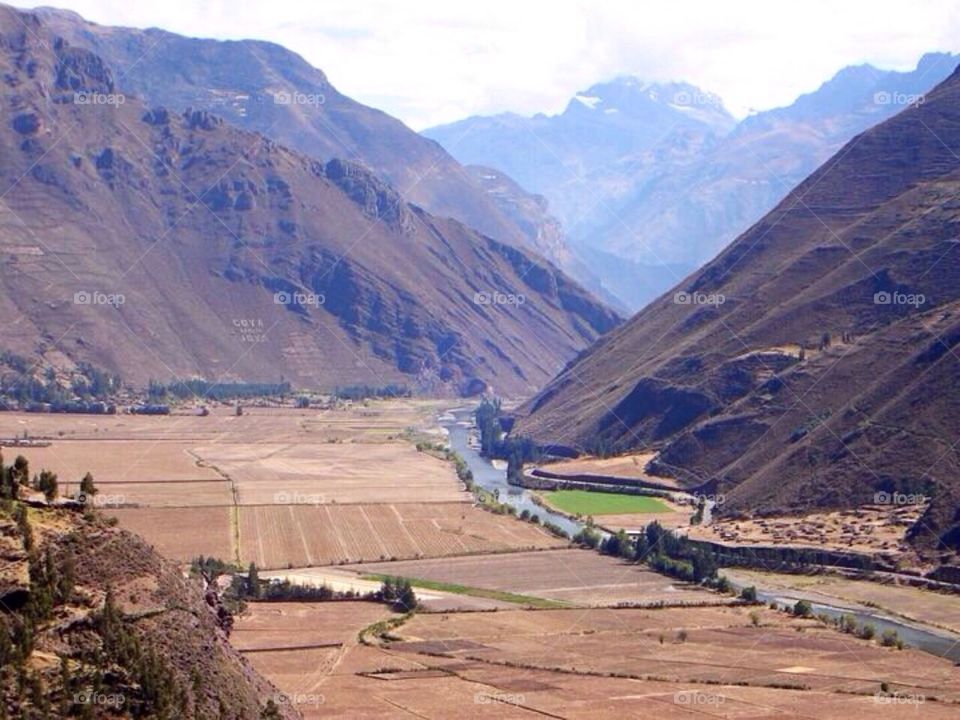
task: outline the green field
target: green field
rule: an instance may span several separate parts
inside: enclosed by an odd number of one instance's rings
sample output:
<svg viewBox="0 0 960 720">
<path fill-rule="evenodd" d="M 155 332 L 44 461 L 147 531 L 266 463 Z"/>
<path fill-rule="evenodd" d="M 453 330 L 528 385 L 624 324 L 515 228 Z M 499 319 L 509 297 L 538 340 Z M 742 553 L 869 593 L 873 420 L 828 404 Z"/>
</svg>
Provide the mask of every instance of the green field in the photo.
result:
<svg viewBox="0 0 960 720">
<path fill-rule="evenodd" d="M 560 490 L 543 493 L 545 500 L 552 506 L 562 511 L 573 515 L 594 516 L 613 514 L 648 513 L 657 513 L 670 512 L 671 508 L 658 498 L 647 496 L 585 491 L 586 490 Z"/>
</svg>

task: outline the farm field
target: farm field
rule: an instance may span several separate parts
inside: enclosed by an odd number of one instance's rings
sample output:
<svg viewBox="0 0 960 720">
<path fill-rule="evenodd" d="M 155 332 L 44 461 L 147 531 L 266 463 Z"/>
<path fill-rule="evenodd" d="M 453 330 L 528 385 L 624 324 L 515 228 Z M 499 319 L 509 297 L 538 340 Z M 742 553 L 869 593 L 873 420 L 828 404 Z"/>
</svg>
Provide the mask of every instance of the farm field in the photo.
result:
<svg viewBox="0 0 960 720">
<path fill-rule="evenodd" d="M 273 682 L 280 692 L 275 700 L 280 704 L 288 703 L 309 714 L 323 709 L 326 689 L 338 664 L 357 645 L 357 632 L 364 627 L 394 615 L 384 605 L 368 602 L 282 603 L 250 603 L 243 614 L 237 617 L 230 641 L 242 653 L 255 669 Z"/>
<path fill-rule="evenodd" d="M 175 508 L 154 508 L 108 509 L 105 514 L 118 518 L 120 526 L 140 535 L 153 545 L 158 552 L 168 558 L 186 563 L 200 555 L 225 559 L 234 557 L 229 507 L 179 507 Z"/>
<path fill-rule="evenodd" d="M 196 447 L 193 451 L 206 465 L 213 466 L 231 479 L 237 489 L 238 502 L 243 505 L 288 504 L 307 501 L 324 503 L 461 502 L 473 500 L 462 488 L 451 464 L 427 453 L 419 452 L 409 442 L 385 441 L 381 443 L 293 443 L 219 444 Z"/>
<path fill-rule="evenodd" d="M 23 448 L 34 469 L 49 468 L 59 475 L 62 493 L 76 492 L 80 478 L 90 470 L 99 490 L 94 502 L 124 525 L 147 539 L 164 555 L 185 562 L 200 554 L 277 569 L 398 558 L 432 557 L 556 547 L 566 544 L 537 527 L 478 509 L 448 461 L 416 449 L 411 438 L 435 435 L 435 417 L 443 402 L 404 399 L 321 408 L 249 407 L 238 417 L 231 407 L 215 406 L 207 417 L 187 411 L 165 416 L 0 413 L 0 437 L 27 437 L 49 441 L 50 446 Z"/>
<path fill-rule="evenodd" d="M 588 475 L 623 478 L 649 481 L 661 485 L 681 488 L 676 482 L 669 478 L 648 475 L 644 469 L 648 462 L 657 455 L 653 452 L 647 452 L 607 458 L 586 457 L 569 460 L 564 460 L 543 465 L 543 469 L 555 474 L 567 476 Z"/>
<path fill-rule="evenodd" d="M 648 496 L 586 491 L 582 490 L 558 490 L 541 493 L 544 500 L 551 506 L 571 515 L 591 516 L 621 514 L 663 513 L 671 511 L 669 506 L 658 498 Z"/>
<path fill-rule="evenodd" d="M 367 561 L 499 552 L 523 549 L 565 546 L 567 542 L 552 536 L 539 527 L 479 509 L 468 503 L 398 503 L 394 504 L 246 506 L 239 508 L 240 557 L 243 563 L 254 562 L 262 568 L 299 567 Z"/>
<path fill-rule="evenodd" d="M 615 605 L 624 602 L 640 604 L 722 602 L 724 598 L 708 591 L 682 583 L 632 564 L 588 550 L 574 549 L 557 549 L 540 551 L 511 553 L 494 557 L 474 556 L 353 565 L 344 567 L 362 574 L 391 574 L 440 582 L 449 582 L 589 606 Z"/>
<path fill-rule="evenodd" d="M 284 689 L 313 688 L 322 695 L 322 703 L 299 706 L 305 717 L 398 718 L 543 718 L 652 717 L 676 719 L 692 717 L 840 717 L 858 719 L 925 717 L 937 720 L 955 717 L 960 696 L 960 671 L 949 663 L 917 651 L 886 649 L 839 633 L 812 620 L 799 620 L 766 608 L 708 607 L 679 609 L 505 610 L 494 612 L 420 614 L 390 633 L 395 639 L 373 647 L 353 645 L 324 665 L 325 681 L 316 680 L 314 666 L 309 666 L 307 683 L 290 675 L 298 656 L 297 651 L 247 655 L 260 670 Z M 360 623 L 343 617 L 344 625 L 354 631 Z M 329 604 L 336 616 L 338 603 Z M 759 626 L 750 618 L 755 610 Z"/>
<path fill-rule="evenodd" d="M 77 483 L 89 470 L 98 482 L 124 483 L 151 482 L 158 480 L 197 481 L 215 481 L 223 479 L 214 469 L 199 466 L 196 456 L 190 454 L 191 444 L 157 438 L 150 440 L 115 440 L 111 439 L 55 440 L 50 447 L 27 448 L 23 450 L 33 466 L 54 471 L 68 484 Z M 168 422 L 178 422 L 175 417 Z"/>
<path fill-rule="evenodd" d="M 685 528 L 690 526 L 690 520 L 693 510 L 688 507 L 677 505 L 675 510 L 665 512 L 643 513 L 628 513 L 622 514 L 618 513 L 599 515 L 594 518 L 596 525 L 605 530 L 614 533 L 622 529 L 629 532 L 638 532 L 648 524 L 656 522 L 665 527 L 674 528 Z"/>
<path fill-rule="evenodd" d="M 94 504 L 102 509 L 127 506 L 150 507 L 201 507 L 208 506 L 223 507 L 232 504 L 232 493 L 230 483 L 222 479 L 217 481 L 176 481 L 96 483 L 98 493 L 93 500 Z M 79 483 L 65 483 L 61 488 L 61 492 L 65 494 L 79 491 Z"/>
</svg>

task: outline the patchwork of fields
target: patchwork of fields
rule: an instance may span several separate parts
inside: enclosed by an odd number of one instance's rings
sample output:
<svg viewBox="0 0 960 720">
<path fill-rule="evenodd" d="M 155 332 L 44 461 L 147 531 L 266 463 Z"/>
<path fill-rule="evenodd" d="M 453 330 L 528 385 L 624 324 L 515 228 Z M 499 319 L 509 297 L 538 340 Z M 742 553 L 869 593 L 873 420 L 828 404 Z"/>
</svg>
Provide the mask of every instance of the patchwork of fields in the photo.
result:
<svg viewBox="0 0 960 720">
<path fill-rule="evenodd" d="M 643 609 L 500 610 L 496 612 L 422 613 L 390 632 L 393 639 L 369 647 L 346 640 L 320 666 L 328 676 L 321 681 L 312 675 L 315 665 L 305 664 L 298 674 L 295 663 L 308 663 L 304 649 L 247 654 L 256 667 L 288 693 L 301 693 L 298 708 L 306 717 L 397 718 L 544 718 L 651 717 L 675 719 L 694 717 L 784 718 L 839 717 L 865 720 L 925 717 L 938 720 L 956 717 L 960 693 L 960 676 L 950 663 L 911 649 L 899 651 L 839 633 L 812 620 L 797 619 L 767 608 L 721 607 Z M 258 645 L 270 639 L 268 627 L 281 629 L 273 638 L 278 646 L 287 641 L 281 621 L 264 623 L 259 606 L 250 618 L 240 619 L 241 643 Z M 342 613 L 338 602 L 327 611 L 353 629 L 363 621 Z"/>
<path fill-rule="evenodd" d="M 175 560 L 188 561 L 201 554 L 268 569 L 525 550 L 565 545 L 539 527 L 478 509 L 449 462 L 426 452 L 418 452 L 408 434 L 430 432 L 439 406 L 437 402 L 406 400 L 353 405 L 334 409 L 248 408 L 238 417 L 227 407 L 217 407 L 207 416 L 184 414 L 167 416 L 3 414 L 4 435 L 24 435 L 51 443 L 28 451 L 33 467 L 51 469 L 59 475 L 62 493 L 76 492 L 81 476 L 91 471 L 99 491 L 94 503 Z"/>
<path fill-rule="evenodd" d="M 898 650 L 841 633 L 812 619 L 801 619 L 670 578 L 613 557 L 570 547 L 538 526 L 476 507 L 449 463 L 414 448 L 412 439 L 430 431 L 441 404 L 409 400 L 338 409 L 248 408 L 241 417 L 217 407 L 209 417 L 65 416 L 3 414 L 4 433 L 49 440 L 50 447 L 23 449 L 35 471 L 44 466 L 57 472 L 67 493 L 88 469 L 96 478 L 99 506 L 170 557 L 185 562 L 201 554 L 241 563 L 255 562 L 267 576 L 370 592 L 385 574 L 413 579 L 423 609 L 405 620 L 381 603 L 353 601 L 315 603 L 251 602 L 237 619 L 231 640 L 251 665 L 278 686 L 277 702 L 294 704 L 305 718 L 540 718 L 655 717 L 670 720 L 693 717 L 786 718 L 954 718 L 960 707 L 960 672 L 949 662 L 912 649 Z M 690 510 L 648 497 L 574 492 L 551 493 L 547 499 L 568 512 L 595 516 L 601 528 L 638 527 L 654 519 L 666 524 L 687 525 Z M 907 611 L 918 595 L 823 579 L 821 589 Z M 946 626 L 957 620 L 947 598 L 922 596 Z M 603 460 L 605 471 L 627 472 L 641 465 L 640 458 Z M 369 628 L 388 619 L 402 623 L 384 635 L 370 634 Z M 785 576 L 783 587 L 799 581 Z"/>
</svg>

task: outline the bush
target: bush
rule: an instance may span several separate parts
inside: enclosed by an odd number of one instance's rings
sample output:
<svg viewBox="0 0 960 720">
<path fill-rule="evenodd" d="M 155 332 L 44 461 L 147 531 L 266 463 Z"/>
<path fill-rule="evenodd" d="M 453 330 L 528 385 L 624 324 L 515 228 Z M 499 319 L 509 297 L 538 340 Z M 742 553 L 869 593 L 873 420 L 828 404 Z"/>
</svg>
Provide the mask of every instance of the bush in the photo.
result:
<svg viewBox="0 0 960 720">
<path fill-rule="evenodd" d="M 806 618 L 812 616 L 812 607 L 809 601 L 802 599 L 796 602 L 793 609 L 793 614 L 798 617 L 802 617 Z"/>
<path fill-rule="evenodd" d="M 896 647 L 899 641 L 898 632 L 892 629 L 887 629 L 882 633 L 881 644 L 885 647 Z"/>
<path fill-rule="evenodd" d="M 741 590 L 740 597 L 742 600 L 750 602 L 757 602 L 757 592 L 756 587 L 752 586 L 748 586 L 750 587 L 745 587 Z"/>
</svg>

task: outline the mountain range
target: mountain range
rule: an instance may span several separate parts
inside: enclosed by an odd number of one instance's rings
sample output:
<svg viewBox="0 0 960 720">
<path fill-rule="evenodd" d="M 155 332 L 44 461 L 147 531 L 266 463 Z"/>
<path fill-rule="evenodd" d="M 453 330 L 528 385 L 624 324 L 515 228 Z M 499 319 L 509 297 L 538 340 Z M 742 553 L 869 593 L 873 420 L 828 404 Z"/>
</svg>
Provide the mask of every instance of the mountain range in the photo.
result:
<svg viewBox="0 0 960 720">
<path fill-rule="evenodd" d="M 960 73 L 956 71 L 919 102 L 851 140 L 714 259 L 590 348 L 521 409 L 515 431 L 545 444 L 584 450 L 656 450 L 650 471 L 677 479 L 686 487 L 726 495 L 720 513 L 797 514 L 813 508 L 855 507 L 873 502 L 877 493 L 894 491 L 932 499 L 928 511 L 910 531 L 911 540 L 930 553 L 960 548 L 960 457 L 955 442 L 960 433 L 960 396 L 952 390 L 960 367 Z"/>
<path fill-rule="evenodd" d="M 560 219 L 573 256 L 629 308 L 636 310 L 708 260 L 782 199 L 786 193 L 852 137 L 901 110 L 947 76 L 958 60 L 952 55 L 939 53 L 925 55 L 912 72 L 893 72 L 866 65 L 845 68 L 813 93 L 801 96 L 790 106 L 752 114 L 738 122 L 726 111 L 720 97 L 685 83 L 654 84 L 627 77 L 594 86 L 576 95 L 561 114 L 524 117 L 513 114 L 471 118 L 424 131 L 465 164 L 481 164 L 503 170 L 527 188 L 548 198 L 548 210 Z"/>
<path fill-rule="evenodd" d="M 324 160 L 290 149 L 271 137 L 240 128 L 203 108 L 155 105 L 125 91 L 115 78 L 135 76 L 87 49 L 71 45 L 45 18 L 57 18 L 58 27 L 71 16 L 58 13 L 31 13 L 0 6 L 0 67 L 3 73 L 3 124 L 0 130 L 4 272 L 0 290 L 0 313 L 7 321 L 3 348 L 58 368 L 84 361 L 118 372 L 132 382 L 178 377 L 289 381 L 310 385 L 402 383 L 425 389 L 475 392 L 488 386 L 507 394 L 529 393 L 620 318 L 546 260 L 517 244 L 482 234 L 453 219 L 436 216 L 411 203 L 368 166 L 337 158 Z M 324 108 L 336 108 L 334 91 L 327 87 Z M 436 147 L 408 132 L 421 146 Z M 146 56 L 136 66 L 151 66 Z"/>
<path fill-rule="evenodd" d="M 251 40 L 223 41 L 187 37 L 162 30 L 101 26 L 66 10 L 42 8 L 35 11 L 58 36 L 103 58 L 114 70 L 116 87 L 149 103 L 183 110 L 188 107 L 211 111 L 235 126 L 263 134 L 298 152 L 325 161 L 336 157 L 366 166 L 410 201 L 435 215 L 452 217 L 499 241 L 534 249 L 555 261 L 562 256 L 549 229 L 541 227 L 543 212 L 517 217 L 517 207 L 501 193 L 490 197 L 476 175 L 465 169 L 438 144 L 421 136 L 392 116 L 351 99 L 337 90 L 322 70 L 315 68 L 294 52 L 274 43 Z"/>
</svg>

